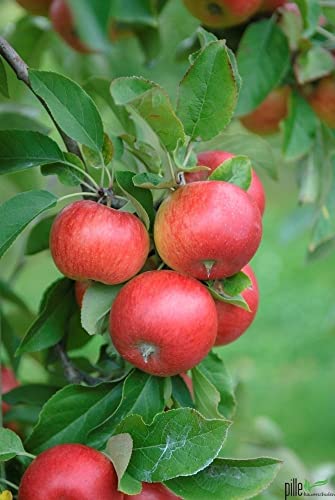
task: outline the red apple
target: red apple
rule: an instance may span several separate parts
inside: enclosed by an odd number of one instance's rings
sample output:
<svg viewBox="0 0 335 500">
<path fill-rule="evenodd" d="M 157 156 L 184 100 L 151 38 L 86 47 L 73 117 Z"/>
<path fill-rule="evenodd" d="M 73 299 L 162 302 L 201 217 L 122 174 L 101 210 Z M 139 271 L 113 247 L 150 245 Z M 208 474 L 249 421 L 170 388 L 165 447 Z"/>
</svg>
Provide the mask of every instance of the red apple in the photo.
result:
<svg viewBox="0 0 335 500">
<path fill-rule="evenodd" d="M 279 131 L 279 123 L 287 116 L 288 110 L 288 102 L 290 94 L 290 86 L 284 86 L 272 91 L 260 105 L 259 107 L 249 114 L 241 118 L 241 121 L 245 128 L 255 133 L 262 135 L 271 134 Z"/>
<path fill-rule="evenodd" d="M 36 15 L 47 16 L 52 0 L 17 0 L 17 3 L 30 13 Z"/>
<path fill-rule="evenodd" d="M 124 495 L 125 500 L 127 498 L 135 500 L 172 500 L 181 498 L 175 495 L 164 486 L 160 483 L 142 483 L 142 490 L 140 494 L 131 496 L 127 495 Z"/>
<path fill-rule="evenodd" d="M 259 8 L 261 4 L 261 0 L 184 0 L 184 3 L 188 10 L 206 26 L 212 28 L 223 28 L 238 25 L 244 22 L 252 16 Z"/>
<path fill-rule="evenodd" d="M 206 180 L 211 173 L 220 165 L 225 161 L 236 156 L 233 154 L 225 151 L 217 150 L 203 152 L 198 154 L 198 165 L 210 167 L 211 171 L 202 171 L 191 173 L 185 173 L 185 179 L 187 183 L 203 180 Z M 263 186 L 259 178 L 254 170 L 252 170 L 252 178 L 250 186 L 247 192 L 256 202 L 263 216 L 265 206 L 265 194 Z"/>
<path fill-rule="evenodd" d="M 242 335 L 252 323 L 256 315 L 259 301 L 259 291 L 257 281 L 250 265 L 246 265 L 242 270 L 250 278 L 252 285 L 251 287 L 244 290 L 242 294 L 250 309 L 250 312 L 234 305 L 219 301 L 215 301 L 218 315 L 218 331 L 215 345 L 218 346 L 228 344 L 234 341 Z"/>
<path fill-rule="evenodd" d="M 315 86 L 308 97 L 309 102 L 315 112 L 323 122 L 331 128 L 335 128 L 335 76 L 333 75 L 321 79 Z"/>
<path fill-rule="evenodd" d="M 88 279 L 83 281 L 76 281 L 74 286 L 75 288 L 75 294 L 76 302 L 81 309 L 84 297 L 84 296 L 91 283 Z"/>
<path fill-rule="evenodd" d="M 260 212 L 254 200 L 244 191 L 236 185 L 220 181 L 201 181 L 185 185 L 174 192 L 162 203 L 157 213 L 154 229 L 154 236 L 157 250 L 164 262 L 174 270 L 185 273 L 201 280 L 219 279 L 233 275 L 249 262 L 260 244 L 262 233 L 262 222 Z"/>
<path fill-rule="evenodd" d="M 125 212 L 121 212 L 89 200 L 82 200 L 69 205 L 59 213 L 53 224 L 50 237 L 50 249 L 56 265 L 63 274 L 75 280 L 93 280 L 102 282 L 106 284 L 115 284 L 123 282 L 131 278 L 141 269 L 145 262 L 149 251 L 149 236 L 142 222 L 135 215 Z"/>
<path fill-rule="evenodd" d="M 75 51 L 86 54 L 94 52 L 93 50 L 88 47 L 85 43 L 81 41 L 77 33 L 74 25 L 74 21 L 72 13 L 66 1 L 67 0 L 53 0 L 49 11 L 50 19 L 52 23 L 54 28 L 68 45 L 72 47 Z"/>
<path fill-rule="evenodd" d="M 61 444 L 53 447 L 42 453 L 32 462 L 23 475 L 19 489 L 18 500 L 99 500 L 122 500 L 123 494 L 117 491 L 117 477 L 112 463 L 102 453 L 81 444 Z"/>
<path fill-rule="evenodd" d="M 2 394 L 5 394 L 15 388 L 19 386 L 19 384 L 15 377 L 15 376 L 14 372 L 10 369 L 5 367 L 1 367 L 1 382 Z M 3 414 L 7 413 L 9 411 L 10 407 L 7 403 L 3 401 L 2 404 L 2 410 Z"/>
<path fill-rule="evenodd" d="M 288 1 L 286 0 L 263 0 L 260 10 L 260 12 L 272 12 L 281 6 L 282 6 Z"/>
<path fill-rule="evenodd" d="M 199 363 L 208 353 L 215 341 L 217 330 L 217 315 L 214 301 L 205 287 L 194 279 L 175 272 L 162 270 L 146 272 L 134 278 L 122 288 L 112 306 L 110 317 L 110 330 L 113 343 L 118 352 L 129 362 L 141 370 L 154 375 L 167 377 L 187 371 Z"/>
</svg>

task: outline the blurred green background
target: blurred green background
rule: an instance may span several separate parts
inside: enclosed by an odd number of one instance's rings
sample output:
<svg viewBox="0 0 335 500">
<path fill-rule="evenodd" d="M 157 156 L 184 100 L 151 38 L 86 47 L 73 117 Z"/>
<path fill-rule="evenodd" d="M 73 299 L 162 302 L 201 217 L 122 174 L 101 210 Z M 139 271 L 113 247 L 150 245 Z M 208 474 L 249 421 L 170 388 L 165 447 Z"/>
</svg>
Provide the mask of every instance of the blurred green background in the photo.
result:
<svg viewBox="0 0 335 500">
<path fill-rule="evenodd" d="M 279 162 L 279 182 L 273 182 L 260 172 L 267 190 L 267 208 L 264 220 L 264 236 L 262 245 L 252 264 L 259 281 L 261 296 L 260 308 L 256 320 L 248 332 L 237 342 L 220 350 L 238 385 L 239 407 L 236 424 L 232 429 L 225 453 L 235 456 L 246 449 L 256 417 L 267 416 L 282 430 L 284 443 L 295 452 L 310 469 L 321 463 L 334 460 L 335 427 L 334 423 L 335 411 L 334 384 L 335 319 L 334 295 L 335 281 L 335 255 L 316 261 L 307 263 L 308 224 L 311 216 L 308 209 L 298 208 L 294 166 Z M 90 71 L 110 78 L 123 74 L 143 74 L 165 86 L 174 98 L 177 83 L 185 68 L 186 61 L 175 62 L 175 50 L 179 42 L 193 31 L 198 23 L 187 15 L 179 1 L 172 0 L 162 18 L 163 49 L 157 62 L 150 66 L 144 64 L 143 56 L 135 40 L 122 41 L 114 47 L 108 65 L 97 56 L 86 58 L 79 57 L 60 43 L 53 34 L 48 42 L 59 44 L 62 57 L 58 60 L 53 53 L 47 50 L 38 65 L 44 68 L 63 71 L 82 82 Z M 2 279 L 9 279 L 17 293 L 23 298 L 33 311 L 37 311 L 38 305 L 44 290 L 58 275 L 48 252 L 25 258 L 22 268 L 14 270 L 22 256 L 24 234 L 1 262 L 0 275 Z M 47 185 L 49 189 L 59 190 L 53 179 L 43 179 L 37 172 L 5 177 L 0 180 L 0 201 L 4 200 L 21 190 L 26 190 L 38 185 Z M 24 13 L 10 1 L 3 1 L 0 5 L 0 30 L 10 34 L 11 23 Z M 45 375 L 37 360 L 29 358 L 21 365 L 20 378 L 25 381 L 41 381 Z M 31 113 L 38 113 L 38 104 L 12 79 L 15 100 L 28 106 Z M 17 319 L 13 310 L 12 321 L 22 336 L 26 325 Z M 6 123 L 1 122 L 1 112 L 9 105 L 3 99 L 0 103 L 0 127 L 5 129 Z M 184 23 L 171 23 L 171 19 L 179 19 L 185 17 Z M 44 21 L 44 29 L 48 32 L 48 23 Z"/>
</svg>

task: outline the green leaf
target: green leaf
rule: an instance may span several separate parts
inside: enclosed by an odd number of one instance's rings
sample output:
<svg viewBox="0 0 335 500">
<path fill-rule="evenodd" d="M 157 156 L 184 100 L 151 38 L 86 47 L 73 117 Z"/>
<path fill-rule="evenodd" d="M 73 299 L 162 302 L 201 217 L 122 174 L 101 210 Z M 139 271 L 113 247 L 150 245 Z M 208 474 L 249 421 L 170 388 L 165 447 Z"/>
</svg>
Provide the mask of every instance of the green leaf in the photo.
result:
<svg viewBox="0 0 335 500">
<path fill-rule="evenodd" d="M 332 54 L 327 50 L 319 46 L 312 46 L 308 51 L 298 54 L 295 63 L 295 72 L 298 82 L 302 85 L 305 83 L 316 80 L 331 73 L 335 70 L 335 60 Z"/>
<path fill-rule="evenodd" d="M 145 190 L 138 187 L 134 186 L 133 179 L 136 174 L 134 172 L 126 171 L 119 171 L 115 173 L 115 178 L 118 185 L 123 193 L 127 198 L 133 205 L 138 215 L 144 223 L 148 230 L 153 223 L 155 217 L 155 213 L 153 205 L 153 198 L 151 193 L 149 190 Z"/>
<path fill-rule="evenodd" d="M 28 255 L 33 255 L 41 251 L 45 250 L 49 248 L 49 241 L 50 231 L 53 223 L 56 216 L 52 215 L 41 220 L 35 224 L 29 234 L 26 245 L 25 254 Z"/>
<path fill-rule="evenodd" d="M 21 455 L 26 455 L 23 445 L 19 436 L 14 432 L 8 429 L 0 427 L 0 462 L 8 461 L 16 456 Z"/>
<path fill-rule="evenodd" d="M 74 28 L 87 46 L 98 51 L 101 50 L 107 50 L 108 46 L 107 36 L 110 11 L 110 2 L 93 2 L 90 0 L 82 0 L 79 2 L 76 0 L 67 0 L 74 20 Z"/>
<path fill-rule="evenodd" d="M 64 156 L 57 143 L 48 137 L 36 131 L 8 130 L 0 130 L 0 175 L 25 170 L 33 167 L 64 160 Z"/>
<path fill-rule="evenodd" d="M 237 110 L 237 116 L 248 114 L 261 104 L 261 103 L 271 91 L 280 84 L 289 69 L 290 63 L 290 53 L 287 39 L 281 30 L 277 25 L 275 19 L 269 19 L 250 24 L 245 31 L 240 43 L 237 55 L 237 61 L 240 74 L 242 78 L 243 84 L 240 94 Z"/>
<path fill-rule="evenodd" d="M 243 292 L 247 288 L 252 286 L 251 280 L 248 275 L 241 271 L 236 274 L 223 280 L 223 284 L 224 290 L 228 295 L 233 296 L 237 295 Z"/>
<path fill-rule="evenodd" d="M 11 97 L 9 95 L 8 81 L 7 78 L 6 69 L 2 59 L 0 57 L 0 94 L 7 98 Z"/>
<path fill-rule="evenodd" d="M 18 367 L 20 362 L 19 358 L 15 357 L 15 353 L 21 340 L 16 335 L 10 323 L 7 319 L 4 314 L 0 308 L 0 329 L 2 338 L 1 339 L 2 344 L 7 354 L 12 368 L 16 371 Z"/>
<path fill-rule="evenodd" d="M 235 72 L 224 41 L 215 41 L 210 43 L 205 47 L 194 61 L 180 83 L 177 110 L 177 114 L 183 123 L 186 134 L 195 139 L 209 140 L 221 132 L 229 123 L 233 115 L 237 103 L 238 89 Z"/>
<path fill-rule="evenodd" d="M 124 141 L 128 144 L 128 150 L 145 165 L 148 170 L 157 174 L 162 172 L 162 159 L 158 150 L 152 145 L 137 139 L 135 137 L 124 134 L 122 137 Z"/>
<path fill-rule="evenodd" d="M 144 173 L 136 174 L 133 178 L 133 184 L 138 187 L 148 189 L 165 189 L 170 188 L 176 185 L 175 181 L 171 180 L 166 180 L 160 175 L 146 172 L 142 172 Z"/>
<path fill-rule="evenodd" d="M 168 150 L 172 151 L 176 148 L 178 141 L 185 142 L 185 136 L 182 124 L 176 115 L 172 107 L 169 97 L 161 86 L 155 83 L 147 80 L 141 77 L 123 77 L 114 80 L 111 85 L 111 93 L 117 105 L 128 106 L 133 109 L 147 122 L 157 135 Z"/>
<path fill-rule="evenodd" d="M 110 286 L 95 282 L 92 282 L 85 293 L 84 296 L 81 312 L 81 322 L 83 327 L 91 336 L 99 333 L 103 333 L 106 316 L 109 314 L 112 305 L 116 297 L 123 285 L 118 285 Z"/>
<path fill-rule="evenodd" d="M 209 180 L 214 180 L 225 181 L 236 185 L 247 191 L 250 186 L 252 169 L 251 171 L 251 163 L 249 159 L 245 156 L 236 156 L 223 162 L 220 166 L 213 171 L 209 177 Z"/>
<path fill-rule="evenodd" d="M 147 374 L 138 370 L 134 370 L 128 376 L 123 385 L 122 396 L 120 403 L 115 411 L 100 427 L 93 429 L 88 438 L 90 445 L 101 450 L 105 447 L 107 441 L 115 432 L 118 425 L 129 415 L 137 414 L 141 416 L 144 422 L 151 422 L 155 415 L 164 410 L 165 403 L 164 398 L 164 379 Z"/>
<path fill-rule="evenodd" d="M 23 130 L 40 132 L 41 134 L 46 135 L 48 134 L 49 130 L 45 125 L 37 120 L 32 112 L 28 109 L 22 108 L 22 103 L 18 110 L 16 106 L 4 107 L 0 107 L 0 130 L 8 131 L 9 130 Z"/>
<path fill-rule="evenodd" d="M 218 391 L 215 387 L 205 375 L 204 375 L 197 365 L 196 367 L 192 369 L 192 376 L 194 392 L 195 403 L 195 407 L 204 417 L 209 418 L 223 418 L 219 411 L 218 407 L 220 400 L 220 395 Z"/>
<path fill-rule="evenodd" d="M 50 42 L 52 37 L 52 30 L 50 30 L 50 25 L 47 20 L 36 16 L 27 15 L 22 17 L 16 22 L 12 24 L 8 34 L 8 40 L 28 66 L 33 67 L 39 67 L 42 59 L 50 46 Z"/>
<path fill-rule="evenodd" d="M 40 314 L 31 326 L 22 341 L 18 349 L 17 354 L 21 354 L 25 352 L 36 352 L 45 349 L 54 345 L 62 339 L 66 333 L 68 321 L 74 304 L 73 282 L 67 278 L 63 278 L 52 284 L 47 290 L 42 300 Z"/>
<path fill-rule="evenodd" d="M 298 159 L 307 153 L 313 146 L 317 130 L 317 119 L 312 109 L 305 99 L 297 92 L 293 91 L 291 94 L 289 102 L 289 113 L 287 117 L 284 121 L 283 153 L 286 160 L 290 161 Z"/>
<path fill-rule="evenodd" d="M 215 389 L 218 393 L 219 396 L 216 408 L 220 415 L 230 419 L 234 415 L 236 408 L 236 401 L 234 392 L 232 379 L 227 371 L 223 361 L 218 353 L 210 352 L 209 354 L 196 368 L 202 375 Z M 201 393 L 197 395 L 198 389 L 204 389 L 198 386 L 197 382 L 194 382 L 194 386 L 195 398 L 199 400 Z M 215 399 L 217 395 L 214 393 Z M 209 384 L 204 384 L 205 387 Z M 197 408 L 201 411 L 199 407 Z"/>
<path fill-rule="evenodd" d="M 28 384 L 17 387 L 4 395 L 3 394 L 3 398 L 8 404 L 13 405 L 24 404 L 40 406 L 44 405 L 55 393 L 59 388 L 59 387 L 42 384 Z"/>
<path fill-rule="evenodd" d="M 141 493 L 142 489 L 142 483 L 131 476 L 126 472 L 125 473 L 119 483 L 119 491 L 120 491 L 127 494 L 128 495 L 138 495 Z"/>
<path fill-rule="evenodd" d="M 258 167 L 266 171 L 269 176 L 274 179 L 278 179 L 277 170 L 277 161 L 273 149 L 268 142 L 258 135 L 247 133 L 225 133 L 208 142 L 201 144 L 201 150 L 204 151 L 219 149 L 231 152 L 237 155 L 244 155 L 250 158 L 253 167 Z"/>
<path fill-rule="evenodd" d="M 53 194 L 46 191 L 26 191 L 17 195 L 0 205 L 0 257 L 2 256 L 18 236 L 32 220 L 45 211 L 56 205 L 57 199 Z"/>
<path fill-rule="evenodd" d="M 217 280 L 213 282 L 208 282 L 208 289 L 211 294 L 215 300 L 225 302 L 242 308 L 250 312 L 250 309 L 247 303 L 241 294 L 237 294 L 232 296 L 227 293 L 225 289 L 225 280 Z"/>
<path fill-rule="evenodd" d="M 151 425 L 146 425 L 140 415 L 131 415 L 122 421 L 117 429 L 117 433 L 129 433 L 133 439 L 133 452 L 127 472 L 137 480 L 149 482 L 162 482 L 177 476 L 183 476 L 195 474 L 214 460 L 222 447 L 230 423 L 219 419 L 207 420 L 196 411 L 188 408 L 175 409 L 157 415 Z"/>
<path fill-rule="evenodd" d="M 157 12 L 155 8 L 155 2 L 148 0 L 116 0 L 112 3 L 110 16 L 114 18 L 125 23 L 133 23 L 140 24 L 148 26 L 157 27 L 157 21 L 156 16 Z"/>
<path fill-rule="evenodd" d="M 197 474 L 190 477 L 182 477 L 170 480 L 165 483 L 173 492 L 186 500 L 241 500 L 252 497 L 260 493 L 267 488 L 276 476 L 282 464 L 278 460 L 269 458 L 256 458 L 245 460 L 221 459 L 215 460 L 211 465 Z"/>
<path fill-rule="evenodd" d="M 194 407 L 194 403 L 191 396 L 190 391 L 185 382 L 183 378 L 179 375 L 171 377 L 172 389 L 172 398 L 174 402 L 177 407 L 187 407 L 192 408 Z"/>
<path fill-rule="evenodd" d="M 92 99 L 78 84 L 64 76 L 57 73 L 34 70 L 30 70 L 29 75 L 32 87 L 35 93 L 45 101 L 59 127 L 69 136 L 80 143 L 88 146 L 97 151 L 101 151 L 103 144 L 103 126 L 101 118 L 97 109 Z"/>
<path fill-rule="evenodd" d="M 52 175 L 56 175 L 61 183 L 67 186 L 78 186 L 84 179 L 84 167 L 83 163 L 79 157 L 74 154 L 65 152 L 64 155 L 64 162 L 51 163 L 47 165 L 43 165 L 41 168 L 42 175 L 47 176 Z"/>
<path fill-rule="evenodd" d="M 281 16 L 279 24 L 287 38 L 289 43 L 290 49 L 292 52 L 296 52 L 298 50 L 300 41 L 302 37 L 303 29 L 303 22 L 302 17 L 293 10 L 284 7 L 281 11 Z"/>
<path fill-rule="evenodd" d="M 133 442 L 130 434 L 118 434 L 118 435 L 111 437 L 108 441 L 106 448 L 105 453 L 112 462 L 114 466 L 118 479 L 118 484 L 119 486 L 129 464 L 132 452 L 133 446 Z"/>
<path fill-rule="evenodd" d="M 298 6 L 302 16 L 304 25 L 304 37 L 307 38 L 311 37 L 315 32 L 319 24 L 319 20 L 321 15 L 321 8 L 319 0 L 295 0 L 295 2 Z"/>
<path fill-rule="evenodd" d="M 44 450 L 57 444 L 68 443 L 78 443 L 87 444 L 87 437 L 91 429 L 100 424 L 113 412 L 119 402 L 121 395 L 121 385 L 105 383 L 93 388 L 76 385 L 70 385 L 65 387 L 52 396 L 42 409 L 39 419 L 32 432 L 26 442 L 26 448 L 37 454 Z"/>
</svg>

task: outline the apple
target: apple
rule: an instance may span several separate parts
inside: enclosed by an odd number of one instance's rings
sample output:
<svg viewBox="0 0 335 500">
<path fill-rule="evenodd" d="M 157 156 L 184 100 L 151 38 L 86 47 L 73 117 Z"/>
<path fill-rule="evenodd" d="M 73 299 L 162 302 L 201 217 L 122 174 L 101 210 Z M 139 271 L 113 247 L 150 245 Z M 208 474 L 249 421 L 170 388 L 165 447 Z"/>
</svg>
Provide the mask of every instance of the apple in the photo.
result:
<svg viewBox="0 0 335 500">
<path fill-rule="evenodd" d="M 52 0 L 17 0 L 17 3 L 26 10 L 32 14 L 37 15 L 43 16 L 47 16 L 49 11 L 49 10 Z"/>
<path fill-rule="evenodd" d="M 212 28 L 225 28 L 238 25 L 244 22 L 252 16 L 260 8 L 261 0 L 184 0 L 184 3 L 187 9 L 206 26 Z"/>
<path fill-rule="evenodd" d="M 198 165 L 210 167 L 211 171 L 203 171 L 188 173 L 185 174 L 185 179 L 187 183 L 203 180 L 206 180 L 211 173 L 220 165 L 225 161 L 234 157 L 235 155 L 226 151 L 216 150 L 204 152 L 198 154 Z M 265 206 L 265 192 L 262 183 L 254 170 L 252 170 L 252 178 L 250 186 L 247 191 L 250 196 L 255 200 L 263 216 Z"/>
<path fill-rule="evenodd" d="M 263 0 L 260 10 L 260 12 L 269 12 L 271 13 L 278 8 L 284 5 L 287 1 L 288 0 Z"/>
<path fill-rule="evenodd" d="M 244 290 L 242 294 L 250 309 L 250 312 L 234 305 L 219 301 L 215 301 L 218 317 L 218 331 L 215 343 L 216 346 L 226 345 L 234 341 L 242 335 L 252 323 L 256 315 L 259 301 L 259 291 L 256 278 L 250 265 L 246 265 L 242 270 L 250 278 L 252 285 L 251 287 Z"/>
<path fill-rule="evenodd" d="M 262 135 L 271 134 L 279 131 L 279 124 L 288 115 L 288 104 L 290 93 L 290 86 L 283 86 L 272 91 L 259 106 L 251 113 L 242 117 L 241 121 L 245 128 L 255 133 Z"/>
<path fill-rule="evenodd" d="M 335 75 L 331 75 L 323 78 L 317 82 L 308 96 L 308 100 L 315 112 L 322 121 L 328 126 L 335 129 Z"/>
<path fill-rule="evenodd" d="M 74 21 L 72 13 L 66 1 L 67 0 L 53 0 L 50 9 L 49 13 L 50 19 L 54 28 L 68 45 L 72 47 L 76 51 L 85 54 L 93 53 L 94 51 L 81 41 L 77 33 L 74 25 Z"/>
<path fill-rule="evenodd" d="M 87 446 L 79 444 L 61 444 L 48 449 L 39 455 L 29 466 L 23 476 L 19 487 L 18 500 L 91 500 L 95 499 L 112 500 L 122 500 L 123 494 L 117 491 L 117 477 L 113 465 L 105 455 Z"/>
<path fill-rule="evenodd" d="M 163 261 L 174 270 L 185 273 L 201 280 L 219 279 L 233 275 L 249 262 L 259 246 L 262 235 L 262 225 L 261 214 L 254 200 L 243 190 L 236 185 L 220 181 L 202 181 L 189 184 L 179 188 L 163 201 L 157 212 L 154 228 L 154 237 L 157 250 Z"/>
<path fill-rule="evenodd" d="M 126 281 L 132 277 L 141 269 L 145 262 L 149 251 L 149 236 L 143 223 L 134 215 L 126 212 L 122 212 L 97 203 L 93 201 L 83 200 L 69 205 L 60 212 L 52 225 L 50 237 L 50 250 L 55 263 L 59 270 L 65 275 L 75 280 L 93 280 L 112 285 Z"/>
<path fill-rule="evenodd" d="M 2 394 L 5 394 L 15 388 L 19 386 L 19 384 L 15 376 L 14 372 L 10 369 L 6 367 L 1 367 L 1 382 Z M 3 414 L 5 414 L 9 411 L 10 407 L 7 403 L 3 401 L 2 404 L 2 410 Z"/>
<path fill-rule="evenodd" d="M 92 281 L 88 280 L 84 280 L 82 281 L 76 281 L 74 286 L 75 292 L 75 294 L 76 302 L 81 309 L 84 297 L 84 296 Z"/>
<path fill-rule="evenodd" d="M 113 303 L 110 315 L 110 332 L 113 344 L 122 357 L 135 366 L 145 372 L 155 375 L 165 377 L 174 375 L 187 371 L 199 363 L 208 353 L 214 344 L 217 332 L 217 315 L 214 301 L 204 285 L 192 278 L 169 270 L 149 271 L 139 275 L 127 283 L 121 290 Z"/>
<path fill-rule="evenodd" d="M 171 500 L 180 498 L 175 495 L 164 486 L 160 483 L 142 483 L 142 491 L 137 495 L 130 496 L 128 495 L 124 495 L 125 500 L 127 498 L 135 500 Z"/>
</svg>

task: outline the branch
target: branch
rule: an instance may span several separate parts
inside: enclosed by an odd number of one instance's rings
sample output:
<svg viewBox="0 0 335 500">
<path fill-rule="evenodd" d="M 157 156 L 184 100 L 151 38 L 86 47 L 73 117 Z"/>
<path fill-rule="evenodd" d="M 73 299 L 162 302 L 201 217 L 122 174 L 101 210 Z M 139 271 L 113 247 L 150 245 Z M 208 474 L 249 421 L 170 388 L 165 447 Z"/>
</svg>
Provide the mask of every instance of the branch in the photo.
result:
<svg viewBox="0 0 335 500">
<path fill-rule="evenodd" d="M 93 377 L 83 372 L 76 367 L 72 362 L 64 349 L 63 342 L 61 342 L 56 345 L 54 349 L 62 364 L 64 371 L 65 378 L 71 383 L 76 384 L 80 384 L 78 383 L 84 382 L 88 385 L 93 386 L 99 384 L 104 380 L 97 378 Z"/>
<path fill-rule="evenodd" d="M 81 152 L 77 142 L 68 136 L 58 125 L 54 119 L 50 110 L 46 102 L 35 93 L 31 85 L 29 77 L 29 68 L 12 46 L 2 37 L 0 37 L 0 55 L 4 58 L 15 73 L 18 79 L 26 84 L 26 85 L 34 94 L 46 110 L 62 139 L 68 151 L 69 152 L 74 154 L 83 160 Z"/>
</svg>

